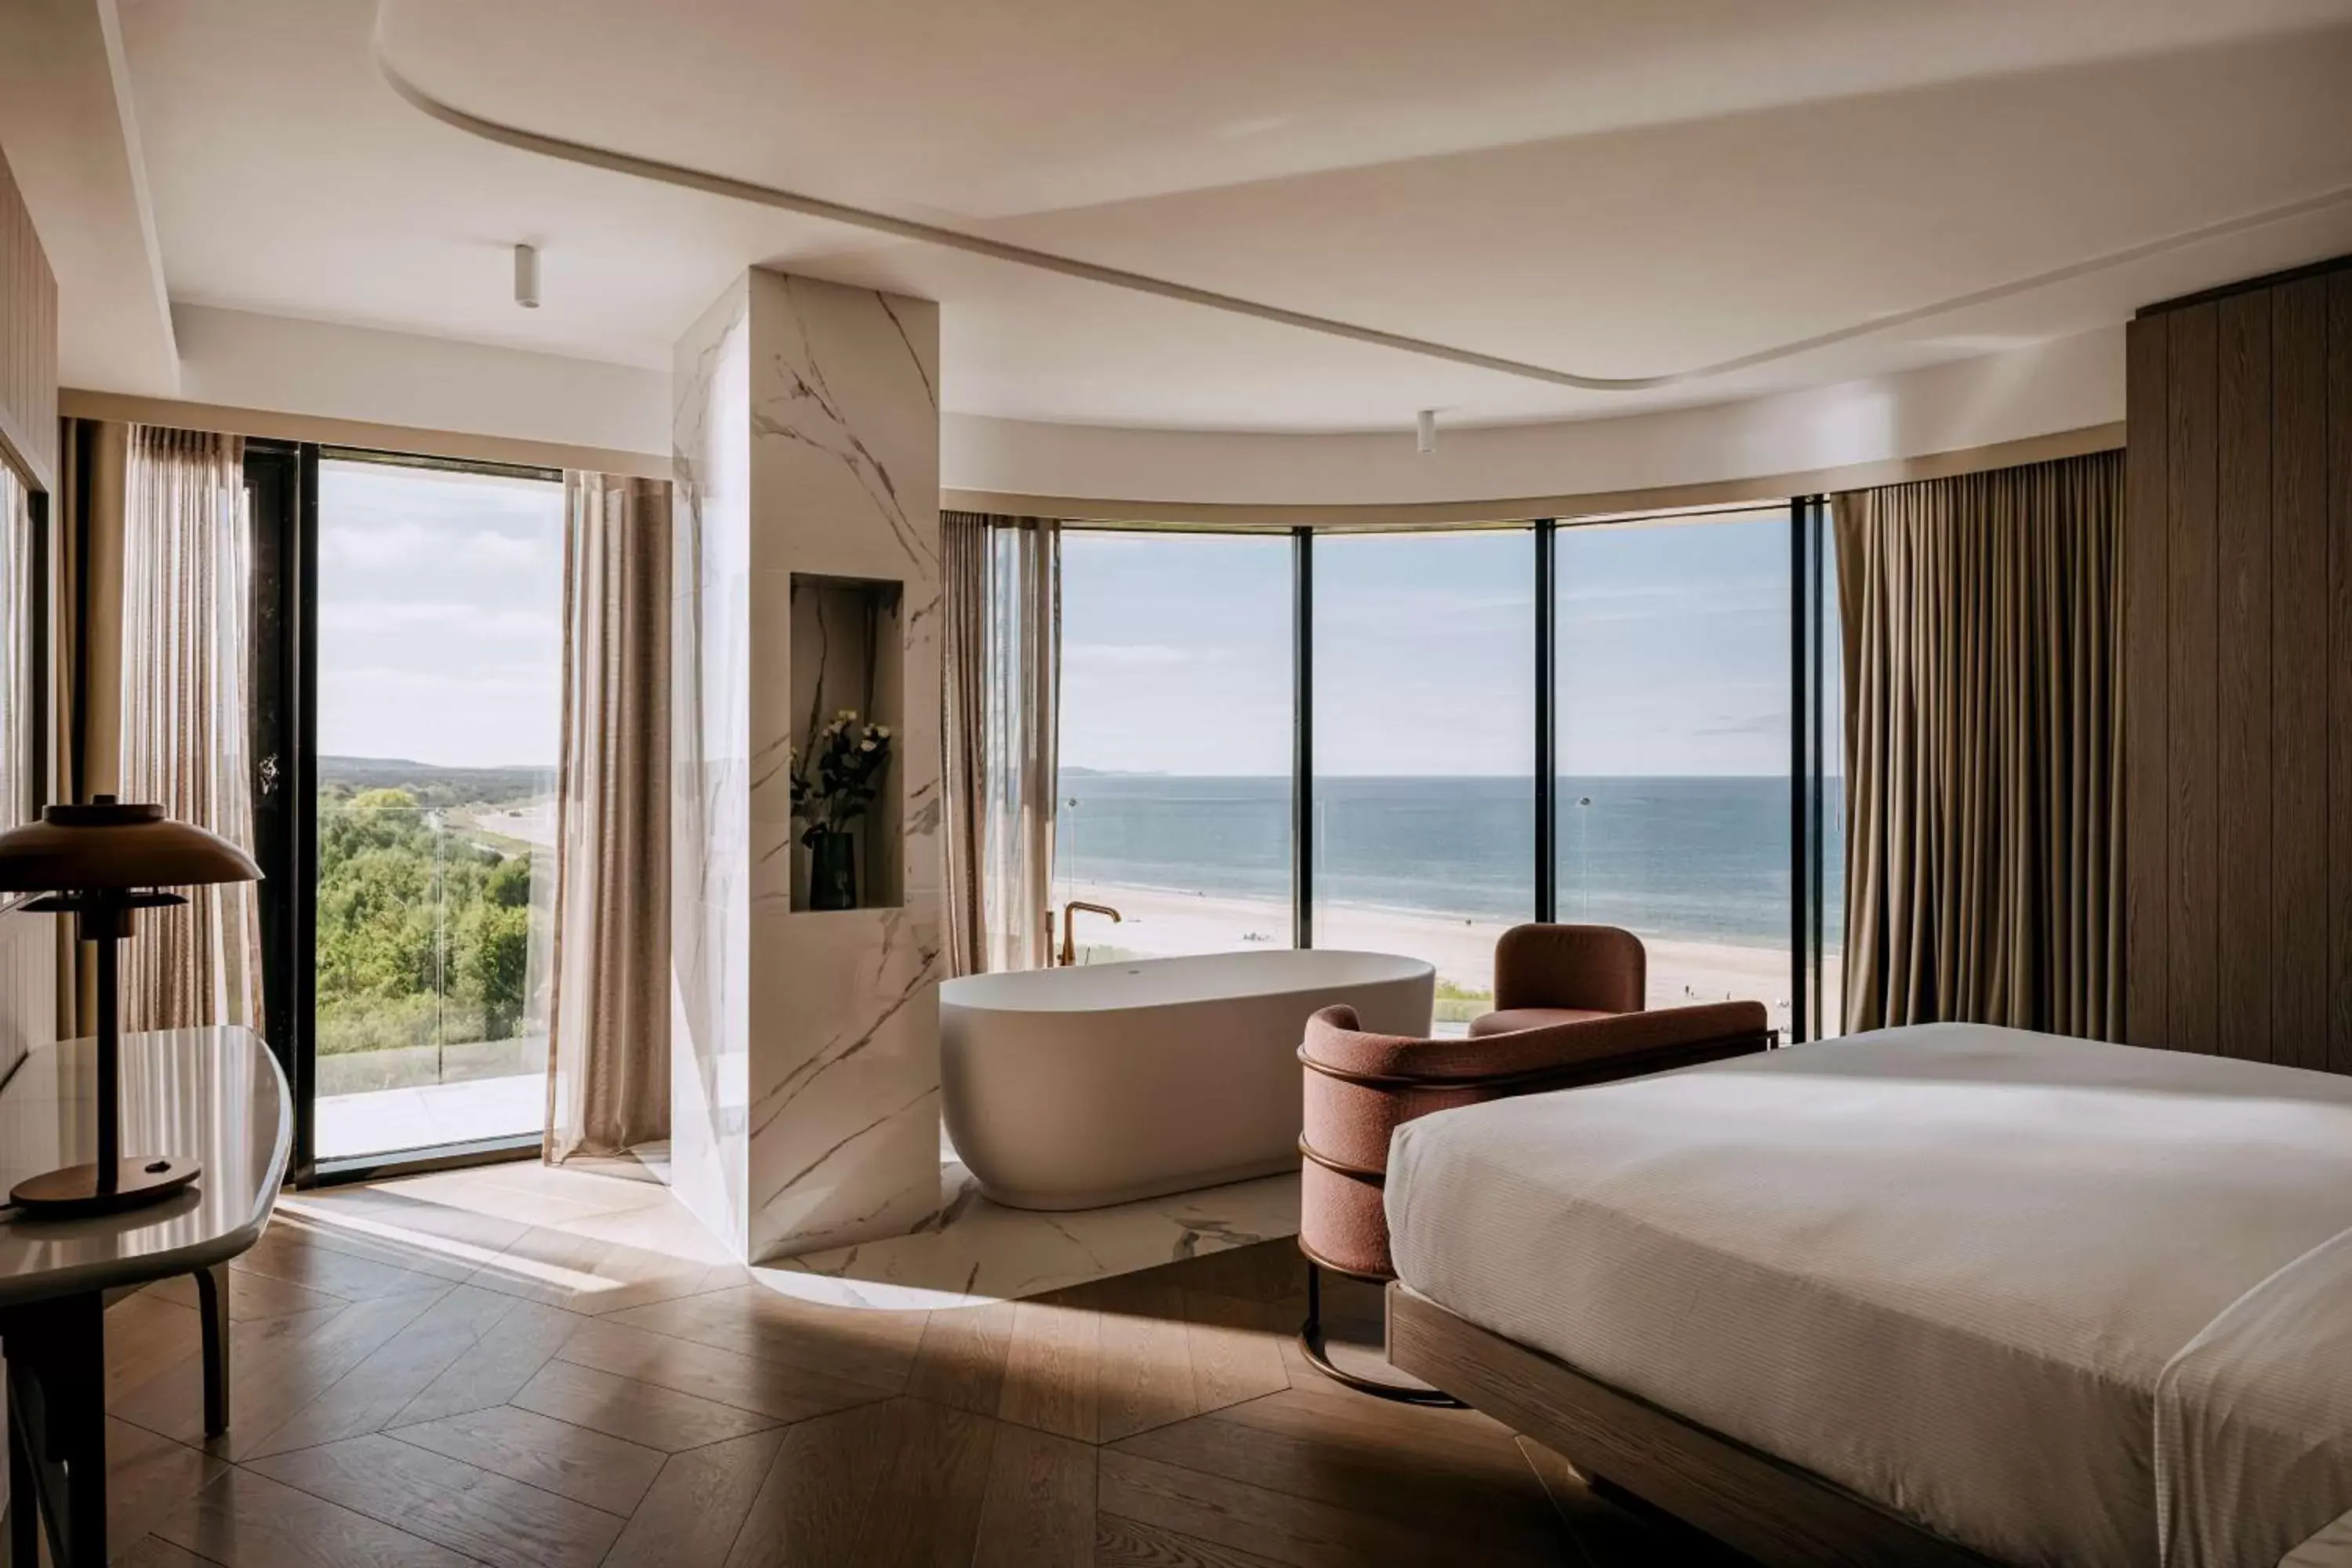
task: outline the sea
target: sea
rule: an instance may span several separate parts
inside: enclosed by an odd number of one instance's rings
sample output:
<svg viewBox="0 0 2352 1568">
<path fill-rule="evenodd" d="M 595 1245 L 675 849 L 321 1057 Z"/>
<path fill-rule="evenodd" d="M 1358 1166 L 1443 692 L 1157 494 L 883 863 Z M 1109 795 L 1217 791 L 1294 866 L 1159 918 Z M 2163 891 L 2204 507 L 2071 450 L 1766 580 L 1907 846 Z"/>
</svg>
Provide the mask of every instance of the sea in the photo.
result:
<svg viewBox="0 0 2352 1568">
<path fill-rule="evenodd" d="M 1620 925 L 1652 937 L 1785 946 L 1791 924 L 1790 781 L 1785 776 L 1561 776 L 1558 782 L 1557 894 L 1559 920 Z M 1490 777 L 1339 777 L 1318 779 L 1313 789 L 1313 863 L 1317 902 L 1524 921 L 1533 915 L 1534 793 L 1530 780 Z M 1292 783 L 1289 777 L 1177 776 L 1064 771 L 1056 830 L 1058 875 L 1068 879 L 1206 894 L 1287 900 L 1291 895 Z M 1826 836 L 1824 936 L 1841 939 L 1837 890 L 1843 889 L 1842 780 L 1828 779 L 1822 806 Z"/>
</svg>

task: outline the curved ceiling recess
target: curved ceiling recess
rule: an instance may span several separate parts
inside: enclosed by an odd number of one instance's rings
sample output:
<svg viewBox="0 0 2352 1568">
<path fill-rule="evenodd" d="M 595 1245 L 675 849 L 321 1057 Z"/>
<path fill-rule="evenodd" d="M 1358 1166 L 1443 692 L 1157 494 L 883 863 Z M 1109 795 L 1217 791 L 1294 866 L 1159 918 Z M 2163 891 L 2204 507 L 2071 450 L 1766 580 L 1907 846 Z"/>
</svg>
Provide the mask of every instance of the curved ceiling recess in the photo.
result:
<svg viewBox="0 0 2352 1568">
<path fill-rule="evenodd" d="M 482 140 L 601 170 L 809 216 L 902 239 L 950 248 L 1035 269 L 1518 378 L 1595 393 L 1634 393 L 1702 382 L 1990 303 L 2352 202 L 2352 185 L 2212 223 L 2070 264 L 1712 363 L 1654 375 L 1627 378 L 1587 375 L 1286 308 L 824 198 L 569 140 L 488 119 L 437 100 L 404 75 L 385 56 L 380 5 L 371 46 L 377 72 L 399 97 L 427 116 Z"/>
</svg>

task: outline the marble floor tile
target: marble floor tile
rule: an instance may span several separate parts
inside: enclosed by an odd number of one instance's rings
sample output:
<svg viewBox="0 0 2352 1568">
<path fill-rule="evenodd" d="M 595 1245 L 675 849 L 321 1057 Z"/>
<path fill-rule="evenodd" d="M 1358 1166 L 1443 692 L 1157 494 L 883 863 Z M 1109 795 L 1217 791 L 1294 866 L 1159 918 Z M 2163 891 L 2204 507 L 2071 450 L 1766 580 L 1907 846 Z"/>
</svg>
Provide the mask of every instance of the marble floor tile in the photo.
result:
<svg viewBox="0 0 2352 1568">
<path fill-rule="evenodd" d="M 1097 1209 L 1051 1213 L 1011 1209 L 982 1197 L 961 1164 L 943 1169 L 944 1199 L 940 1218 L 915 1234 L 790 1258 L 753 1271 L 768 1288 L 803 1298 L 893 1310 L 961 1306 L 1030 1296 L 1297 1233 L 1298 1217 L 1298 1178 L 1286 1174 Z"/>
</svg>

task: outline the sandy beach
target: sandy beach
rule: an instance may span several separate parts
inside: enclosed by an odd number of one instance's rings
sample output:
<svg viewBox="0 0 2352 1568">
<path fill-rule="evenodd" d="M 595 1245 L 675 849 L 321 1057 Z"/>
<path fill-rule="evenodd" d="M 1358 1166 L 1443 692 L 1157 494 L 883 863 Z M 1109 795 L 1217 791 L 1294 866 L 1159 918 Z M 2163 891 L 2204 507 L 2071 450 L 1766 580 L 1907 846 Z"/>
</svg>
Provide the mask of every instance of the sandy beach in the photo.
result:
<svg viewBox="0 0 2352 1568">
<path fill-rule="evenodd" d="M 1056 900 L 1077 899 L 1116 907 L 1126 918 L 1115 927 L 1102 917 L 1079 914 L 1079 947 L 1101 949 L 1104 955 L 1164 956 L 1288 944 L 1291 917 L 1288 902 L 1088 882 L 1057 884 Z M 1423 956 L 1436 965 L 1441 980 L 1471 993 L 1491 993 L 1493 947 L 1510 922 L 1448 917 L 1431 912 L 1325 905 L 1316 911 L 1316 945 Z M 1776 1026 L 1788 1024 L 1790 967 L 1787 949 L 1648 937 L 1650 1004 L 1653 1007 L 1730 999 L 1759 999 L 1771 1009 Z M 1832 963 L 1824 982 L 1833 995 L 1840 983 Z"/>
</svg>

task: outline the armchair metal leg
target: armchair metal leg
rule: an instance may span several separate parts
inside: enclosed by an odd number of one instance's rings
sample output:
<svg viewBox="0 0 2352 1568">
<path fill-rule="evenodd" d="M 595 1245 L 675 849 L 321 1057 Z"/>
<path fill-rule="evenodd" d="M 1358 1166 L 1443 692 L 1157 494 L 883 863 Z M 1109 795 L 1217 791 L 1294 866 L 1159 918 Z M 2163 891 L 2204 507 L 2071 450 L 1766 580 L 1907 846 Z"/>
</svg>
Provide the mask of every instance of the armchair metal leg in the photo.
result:
<svg viewBox="0 0 2352 1568">
<path fill-rule="evenodd" d="M 1392 1383 L 1352 1373 L 1339 1366 L 1329 1356 L 1321 1321 L 1320 1267 L 1310 1253 L 1307 1259 L 1307 1312 L 1297 1336 L 1302 1353 L 1318 1371 L 1342 1385 L 1360 1393 L 1398 1403 L 1439 1408 L 1465 1409 L 1465 1404 L 1442 1391 L 1423 1385 Z"/>
</svg>

